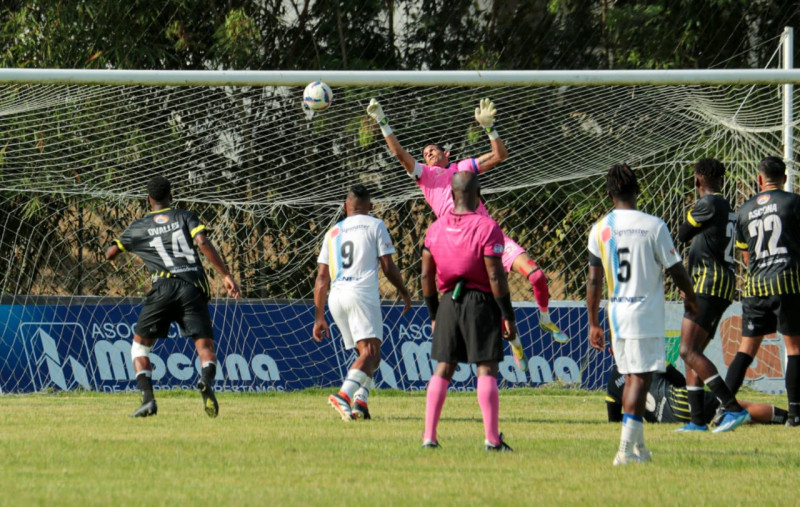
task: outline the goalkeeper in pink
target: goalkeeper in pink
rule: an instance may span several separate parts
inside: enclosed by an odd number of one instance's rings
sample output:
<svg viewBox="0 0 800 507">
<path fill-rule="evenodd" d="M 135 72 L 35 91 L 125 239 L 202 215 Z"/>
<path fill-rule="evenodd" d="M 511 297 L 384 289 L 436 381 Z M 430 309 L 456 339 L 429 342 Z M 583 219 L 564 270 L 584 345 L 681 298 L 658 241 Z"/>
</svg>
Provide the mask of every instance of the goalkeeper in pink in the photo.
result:
<svg viewBox="0 0 800 507">
<path fill-rule="evenodd" d="M 418 162 L 401 145 L 389 124 L 380 104 L 373 98 L 367 108 L 367 112 L 379 125 L 389 149 L 419 186 L 426 200 L 438 219 L 454 208 L 450 181 L 455 173 L 465 171 L 481 174 L 493 168 L 508 157 L 504 143 L 493 126 L 496 110 L 489 98 L 481 100 L 475 111 L 476 121 L 485 129 L 491 144 L 491 151 L 476 158 L 470 158 L 456 162 L 450 162 L 450 152 L 435 144 L 425 146 L 422 153 L 425 164 Z M 502 257 L 503 267 L 507 273 L 513 270 L 526 277 L 530 283 L 540 312 L 539 325 L 541 329 L 552 334 L 555 341 L 564 342 L 568 339 L 551 320 L 549 312 L 549 294 L 546 277 L 541 268 L 529 256 L 523 248 L 504 233 L 504 251 Z M 517 342 L 512 344 L 518 366 L 523 370 L 527 369 L 526 359 L 520 364 L 521 345 Z M 485 216 L 489 216 L 487 209 L 481 201 L 477 212 Z"/>
</svg>

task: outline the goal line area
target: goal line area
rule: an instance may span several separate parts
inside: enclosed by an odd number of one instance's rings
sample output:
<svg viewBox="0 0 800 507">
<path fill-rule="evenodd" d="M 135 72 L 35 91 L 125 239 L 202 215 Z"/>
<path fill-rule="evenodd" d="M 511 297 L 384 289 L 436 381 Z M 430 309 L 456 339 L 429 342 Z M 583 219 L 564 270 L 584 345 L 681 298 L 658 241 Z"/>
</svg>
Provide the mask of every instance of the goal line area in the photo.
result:
<svg viewBox="0 0 800 507">
<path fill-rule="evenodd" d="M 515 369 L 508 350 L 502 379 L 508 387 L 560 381 L 600 389 L 612 359 L 591 349 L 586 341 L 585 284 L 588 229 L 610 208 L 603 177 L 613 163 L 626 162 L 638 171 L 642 188 L 639 208 L 664 219 L 674 234 L 694 200 L 692 164 L 702 157 L 716 157 L 729 168 L 724 194 L 737 206 L 755 192 L 755 164 L 764 156 L 784 153 L 783 89 L 775 84 L 536 86 L 518 84 L 465 85 L 458 82 L 424 85 L 339 85 L 331 79 L 334 99 L 329 109 L 313 113 L 301 108 L 303 84 L 184 86 L 101 84 L 9 83 L 0 85 L 0 287 L 0 386 L 4 392 L 33 391 L 50 388 L 129 389 L 135 385 L 125 347 L 150 280 L 142 264 L 130 255 L 109 264 L 102 253 L 132 221 L 146 213 L 145 186 L 151 175 L 162 174 L 172 181 L 177 206 L 196 211 L 242 288 L 244 300 L 225 299 L 222 281 L 211 269 L 212 309 L 222 365 L 220 389 L 263 390 L 335 385 L 351 358 L 342 348 L 337 333 L 321 346 L 311 340 L 313 289 L 317 255 L 324 232 L 343 217 L 342 206 L 348 187 L 361 182 L 373 192 L 376 216 L 385 220 L 398 251 L 394 259 L 415 299 L 420 299 L 420 247 L 433 215 L 419 189 L 389 151 L 379 128 L 364 110 L 372 98 L 379 100 L 400 143 L 418 159 L 424 145 L 436 141 L 451 152 L 454 161 L 490 152 L 490 141 L 473 117 L 480 99 L 490 97 L 497 109 L 495 125 L 508 150 L 509 158 L 481 177 L 482 195 L 493 218 L 545 270 L 556 320 L 572 339 L 561 345 L 539 330 L 529 282 L 517 273 L 508 275 L 526 350 L 536 368 L 525 374 Z M 431 370 L 426 309 L 417 305 L 410 316 L 401 316 L 392 285 L 381 279 L 385 321 L 384 365 L 376 378 L 378 386 L 414 389 L 424 385 Z M 155 374 L 165 384 L 189 387 L 196 375 L 196 360 L 189 340 L 167 340 L 152 349 L 164 364 Z M 773 347 L 763 347 L 750 379 L 782 378 L 783 345 L 776 340 Z M 728 326 L 718 340 L 721 368 L 742 334 L 733 309 Z M 472 386 L 471 369 L 463 366 L 455 385 Z M 670 288 L 667 314 L 680 297 Z"/>
</svg>

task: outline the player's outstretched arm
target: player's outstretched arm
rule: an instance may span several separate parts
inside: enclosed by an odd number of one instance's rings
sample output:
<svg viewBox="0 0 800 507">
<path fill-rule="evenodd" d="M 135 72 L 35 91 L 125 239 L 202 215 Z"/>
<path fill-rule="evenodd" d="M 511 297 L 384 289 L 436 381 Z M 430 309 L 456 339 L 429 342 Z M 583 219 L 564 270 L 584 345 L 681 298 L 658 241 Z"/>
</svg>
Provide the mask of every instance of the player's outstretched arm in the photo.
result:
<svg viewBox="0 0 800 507">
<path fill-rule="evenodd" d="M 696 297 L 691 280 L 682 262 L 678 262 L 666 270 L 684 296 L 684 306 L 686 311 L 694 315 L 698 314 L 698 309 Z"/>
<path fill-rule="evenodd" d="M 315 316 L 315 322 L 313 328 L 312 337 L 314 341 L 319 342 L 330 335 L 329 327 L 325 319 L 324 309 L 330 282 L 329 265 L 320 263 L 318 266 L 318 272 L 315 283 L 314 292 Z"/>
<path fill-rule="evenodd" d="M 502 264 L 502 259 L 498 257 L 484 256 L 484 262 L 489 278 L 491 289 L 497 303 L 500 308 L 504 322 L 505 330 L 504 328 L 503 338 L 513 342 L 516 338 L 517 332 L 513 307 L 511 303 L 510 293 L 506 274 Z"/>
<path fill-rule="evenodd" d="M 411 309 L 411 296 L 403 281 L 400 271 L 394 263 L 391 255 L 385 255 L 380 257 L 380 262 L 382 271 L 393 286 L 398 289 L 400 295 L 404 302 L 404 307 L 403 314 L 405 314 Z"/>
<path fill-rule="evenodd" d="M 113 260 L 121 251 L 117 244 L 114 244 L 108 248 L 105 253 L 105 258 L 108 260 Z"/>
<path fill-rule="evenodd" d="M 227 293 L 232 297 L 237 299 L 241 297 L 241 293 L 238 284 L 233 278 L 225 263 L 212 243 L 202 231 L 195 236 L 194 241 L 198 247 L 219 273 L 223 275 L 224 279 L 224 283 Z"/>
<path fill-rule="evenodd" d="M 410 174 L 414 171 L 415 159 L 402 146 L 391 128 L 379 102 L 372 98 L 367 108 L 367 114 L 377 122 L 380 127 L 386 142 L 390 150 L 408 173 Z"/>
<path fill-rule="evenodd" d="M 605 347 L 605 339 L 604 332 L 599 322 L 599 308 L 602 295 L 603 273 L 603 267 L 590 265 L 588 269 L 587 292 L 587 304 L 589 320 L 589 342 L 592 347 L 598 350 L 603 351 Z"/>
<path fill-rule="evenodd" d="M 475 110 L 475 119 L 484 129 L 490 140 L 492 150 L 478 157 L 478 166 L 481 174 L 493 168 L 507 158 L 508 154 L 504 143 L 500 138 L 496 130 L 493 126 L 495 118 L 496 110 L 490 99 L 485 98 L 480 101 L 479 105 Z"/>
</svg>

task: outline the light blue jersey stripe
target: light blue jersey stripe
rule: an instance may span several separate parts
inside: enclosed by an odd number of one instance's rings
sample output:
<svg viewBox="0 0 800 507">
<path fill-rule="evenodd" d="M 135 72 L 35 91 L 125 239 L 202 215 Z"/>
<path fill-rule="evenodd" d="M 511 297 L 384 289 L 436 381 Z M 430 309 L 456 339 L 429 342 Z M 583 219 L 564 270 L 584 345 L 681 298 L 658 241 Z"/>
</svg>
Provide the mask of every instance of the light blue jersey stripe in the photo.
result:
<svg viewBox="0 0 800 507">
<path fill-rule="evenodd" d="M 612 269 L 610 271 L 609 276 L 616 277 L 619 272 L 619 259 L 615 236 L 615 230 L 616 214 L 612 211 L 608 216 L 607 224 L 611 231 L 611 235 L 608 244 L 609 249 L 608 254 Z M 619 332 L 618 313 L 614 304 L 610 302 L 609 307 L 609 319 L 612 336 L 619 337 Z M 616 297 L 620 290 L 620 284 L 615 278 L 610 285 L 613 286 L 613 291 L 609 298 Z"/>
</svg>

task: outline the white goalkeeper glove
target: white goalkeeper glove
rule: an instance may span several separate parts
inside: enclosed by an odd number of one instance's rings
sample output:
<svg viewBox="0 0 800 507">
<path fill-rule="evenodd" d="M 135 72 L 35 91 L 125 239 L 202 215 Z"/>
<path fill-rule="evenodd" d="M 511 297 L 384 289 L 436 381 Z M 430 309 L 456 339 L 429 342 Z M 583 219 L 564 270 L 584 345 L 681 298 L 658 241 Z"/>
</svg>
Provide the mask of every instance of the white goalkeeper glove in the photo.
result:
<svg viewBox="0 0 800 507">
<path fill-rule="evenodd" d="M 499 135 L 493 127 L 496 110 L 490 99 L 486 98 L 480 100 L 479 106 L 475 110 L 475 120 L 484 128 L 490 139 L 495 139 L 499 137 Z"/>
<path fill-rule="evenodd" d="M 385 115 L 379 102 L 373 98 L 370 102 L 366 110 L 368 115 L 376 121 L 380 127 L 384 137 L 387 137 L 393 133 L 391 128 L 388 124 L 388 120 Z"/>
</svg>

